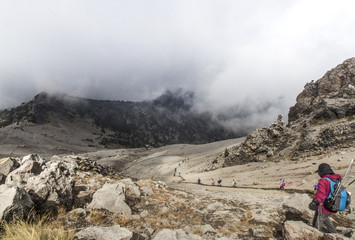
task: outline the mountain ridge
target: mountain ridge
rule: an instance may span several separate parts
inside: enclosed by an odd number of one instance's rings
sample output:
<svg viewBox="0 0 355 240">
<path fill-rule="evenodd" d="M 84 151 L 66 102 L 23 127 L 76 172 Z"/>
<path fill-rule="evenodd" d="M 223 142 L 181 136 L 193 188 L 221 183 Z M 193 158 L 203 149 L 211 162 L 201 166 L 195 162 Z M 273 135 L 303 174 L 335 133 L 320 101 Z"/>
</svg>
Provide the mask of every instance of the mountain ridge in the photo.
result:
<svg viewBox="0 0 355 240">
<path fill-rule="evenodd" d="M 73 136 L 75 133 L 75 125 L 81 125 L 77 128 L 87 129 L 94 132 L 97 137 L 85 137 L 90 146 L 104 147 L 108 148 L 127 147 L 143 147 L 147 145 L 157 147 L 170 144 L 183 143 L 199 144 L 239 137 L 240 135 L 225 127 L 213 118 L 212 114 L 205 112 L 201 113 L 197 112 L 192 109 L 194 96 L 192 92 L 173 92 L 169 91 L 158 98 L 151 101 L 136 102 L 124 101 L 94 100 L 69 96 L 65 94 L 56 94 L 52 95 L 43 92 L 37 95 L 30 101 L 15 108 L 5 110 L 0 112 L 0 127 L 5 129 L 13 124 L 19 126 L 45 126 L 72 125 L 71 129 Z M 47 131 L 41 134 L 50 135 Z"/>
</svg>

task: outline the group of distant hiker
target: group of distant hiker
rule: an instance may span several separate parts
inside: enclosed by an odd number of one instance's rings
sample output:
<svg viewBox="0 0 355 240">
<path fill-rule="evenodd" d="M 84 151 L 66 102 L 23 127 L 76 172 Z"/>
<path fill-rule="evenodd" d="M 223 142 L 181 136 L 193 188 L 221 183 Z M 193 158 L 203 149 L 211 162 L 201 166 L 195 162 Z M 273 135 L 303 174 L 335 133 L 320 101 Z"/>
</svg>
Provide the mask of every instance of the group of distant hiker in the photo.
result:
<svg viewBox="0 0 355 240">
<path fill-rule="evenodd" d="M 233 179 L 232 181 L 232 185 L 233 187 L 237 187 L 238 184 L 236 180 Z M 217 180 L 217 182 L 218 186 L 222 186 L 221 183 L 222 183 L 222 179 L 219 177 Z M 215 181 L 212 177 L 211 179 L 211 185 L 213 186 L 215 185 Z M 202 179 L 198 178 L 197 183 L 200 184 L 201 184 L 201 180 Z"/>
</svg>

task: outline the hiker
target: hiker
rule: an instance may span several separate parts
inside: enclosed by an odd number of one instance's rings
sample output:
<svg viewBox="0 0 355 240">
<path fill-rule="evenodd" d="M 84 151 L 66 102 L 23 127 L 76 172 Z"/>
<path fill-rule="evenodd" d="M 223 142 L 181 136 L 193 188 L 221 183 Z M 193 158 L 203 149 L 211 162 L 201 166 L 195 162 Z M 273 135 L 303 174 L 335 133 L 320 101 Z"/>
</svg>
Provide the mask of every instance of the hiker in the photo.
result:
<svg viewBox="0 0 355 240">
<path fill-rule="evenodd" d="M 285 190 L 286 181 L 284 180 L 282 180 L 282 190 Z"/>
<path fill-rule="evenodd" d="M 215 185 L 215 182 L 213 178 L 211 178 L 211 185 L 215 186 L 213 185 Z"/>
<path fill-rule="evenodd" d="M 222 182 L 221 178 L 218 178 L 218 182 L 217 180 L 219 186 L 221 186 L 221 182 Z"/>
<path fill-rule="evenodd" d="M 330 210 L 326 208 L 323 204 L 325 200 L 328 196 L 331 191 L 330 183 L 327 179 L 323 178 L 326 177 L 334 181 L 341 180 L 341 176 L 339 174 L 335 174 L 332 170 L 329 164 L 325 163 L 321 163 L 316 171 L 321 178 L 318 182 L 318 189 L 316 195 L 313 200 L 309 205 L 309 209 L 316 211 L 313 219 L 312 226 L 321 231 L 323 224 L 329 229 L 330 233 L 337 233 L 336 229 L 328 217 L 336 212 Z"/>
<path fill-rule="evenodd" d="M 199 177 L 197 182 L 199 183 L 197 184 L 201 184 L 201 179 Z"/>
<path fill-rule="evenodd" d="M 233 182 L 233 187 L 237 187 L 237 180 L 236 182 L 233 178 L 232 184 Z"/>
<path fill-rule="evenodd" d="M 284 183 L 285 184 L 283 180 L 281 178 L 279 183 L 280 191 L 284 190 L 284 185 L 285 187 Z"/>
</svg>

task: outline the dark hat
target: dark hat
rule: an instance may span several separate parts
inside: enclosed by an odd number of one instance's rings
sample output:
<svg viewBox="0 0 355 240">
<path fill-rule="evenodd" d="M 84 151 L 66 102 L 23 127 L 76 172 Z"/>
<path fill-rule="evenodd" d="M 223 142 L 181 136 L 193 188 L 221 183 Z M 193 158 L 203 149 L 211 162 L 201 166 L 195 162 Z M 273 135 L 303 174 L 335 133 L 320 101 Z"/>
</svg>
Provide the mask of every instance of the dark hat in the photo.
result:
<svg viewBox="0 0 355 240">
<path fill-rule="evenodd" d="M 322 177 L 328 174 L 334 174 L 334 173 L 331 168 L 329 164 L 325 163 L 321 163 L 319 166 L 317 171 L 315 172 L 318 173 L 320 177 Z"/>
</svg>

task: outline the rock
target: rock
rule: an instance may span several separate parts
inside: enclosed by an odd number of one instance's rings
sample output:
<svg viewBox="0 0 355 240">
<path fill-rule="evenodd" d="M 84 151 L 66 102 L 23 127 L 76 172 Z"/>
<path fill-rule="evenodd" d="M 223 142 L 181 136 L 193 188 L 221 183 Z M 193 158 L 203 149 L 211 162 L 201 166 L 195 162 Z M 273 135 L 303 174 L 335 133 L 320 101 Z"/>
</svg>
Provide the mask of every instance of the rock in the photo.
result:
<svg viewBox="0 0 355 240">
<path fill-rule="evenodd" d="M 0 220 L 4 220 L 9 221 L 15 218 L 26 218 L 26 217 L 34 206 L 34 204 L 29 195 L 24 189 L 18 187 L 12 186 L 8 186 L 4 184 L 0 186 Z"/>
<path fill-rule="evenodd" d="M 201 240 L 202 238 L 196 235 L 192 234 L 188 234 L 184 232 L 184 231 L 180 229 L 176 230 L 170 229 L 162 229 L 162 230 L 158 232 L 158 234 L 152 239 L 155 240 Z"/>
<path fill-rule="evenodd" d="M 14 158 L 9 158 L 11 157 L 7 158 L 0 159 L 0 174 L 2 174 L 6 176 L 11 172 L 20 166 L 19 162 Z"/>
<path fill-rule="evenodd" d="M 349 238 L 344 236 L 340 234 L 335 234 L 325 233 L 323 236 L 322 240 L 350 240 L 354 238 Z"/>
<path fill-rule="evenodd" d="M 21 164 L 23 164 L 28 161 L 31 161 L 38 162 L 41 166 L 45 164 L 45 160 L 42 158 L 37 154 L 30 154 L 24 157 L 23 158 L 21 162 Z"/>
<path fill-rule="evenodd" d="M 140 213 L 140 217 L 143 218 L 147 217 L 149 214 L 150 213 L 146 210 L 145 210 Z"/>
<path fill-rule="evenodd" d="M 22 187 L 24 187 L 26 184 L 29 178 L 38 175 L 42 172 L 42 168 L 39 162 L 30 160 L 28 160 L 24 162 L 23 161 L 21 166 L 9 174 L 6 179 L 6 184 Z"/>
<path fill-rule="evenodd" d="M 77 168 L 78 168 L 77 159 L 76 157 L 69 155 L 71 156 L 68 156 L 60 157 L 55 155 L 51 158 L 50 163 L 56 162 L 58 163 L 60 162 L 66 166 L 66 167 L 69 171 L 71 175 L 75 175 Z"/>
<path fill-rule="evenodd" d="M 132 181 L 132 179 L 128 178 L 120 180 L 119 179 L 118 183 L 122 183 L 125 186 L 126 190 L 126 197 L 132 199 L 132 200 L 137 199 L 139 199 L 141 195 L 141 193 L 139 189 L 139 186 Z"/>
<path fill-rule="evenodd" d="M 220 211 L 224 209 L 224 205 L 221 203 L 220 202 L 216 202 L 216 203 L 209 204 L 206 209 L 207 209 L 208 212 L 211 212 Z"/>
<path fill-rule="evenodd" d="M 217 232 L 211 225 L 207 224 L 206 225 L 200 226 L 200 228 L 201 232 L 205 235 L 216 235 L 217 233 Z"/>
<path fill-rule="evenodd" d="M 114 184 L 107 184 L 107 183 L 100 189 L 94 193 L 92 202 L 88 205 L 88 208 L 95 209 L 102 209 L 107 210 L 113 213 L 126 216 L 127 217 L 131 216 L 131 210 L 127 204 L 125 202 L 126 198 L 125 197 L 125 187 L 123 183 L 118 182 Z"/>
<path fill-rule="evenodd" d="M 295 193 L 290 196 L 286 197 L 286 198 L 282 203 L 282 207 L 283 209 L 286 213 L 286 220 L 301 221 L 305 222 L 307 223 L 312 221 L 314 213 L 313 211 L 309 210 L 308 206 L 309 204 L 312 200 L 307 194 L 303 194 Z"/>
<path fill-rule="evenodd" d="M 79 239 L 88 240 L 92 239 L 93 240 L 129 240 L 133 237 L 133 233 L 127 229 L 121 227 L 117 225 L 109 227 L 88 227 L 83 229 L 74 235 Z"/>
<path fill-rule="evenodd" d="M 5 183 L 6 176 L 4 174 L 0 173 L 0 185 Z"/>
<path fill-rule="evenodd" d="M 323 233 L 316 229 L 300 221 L 286 221 L 284 224 L 284 239 L 289 240 L 303 239 L 312 240 L 318 240 L 322 239 L 323 235 Z"/>
<path fill-rule="evenodd" d="M 25 188 L 31 196 L 32 199 L 39 208 L 48 210 L 56 208 L 60 205 L 69 208 L 73 205 L 74 197 L 74 179 L 70 175 L 70 173 L 65 164 L 61 162 L 48 163 L 48 167 L 37 176 L 30 177 L 27 181 Z"/>
<path fill-rule="evenodd" d="M 146 186 L 142 186 L 144 187 L 140 187 L 142 188 L 140 189 L 143 195 L 148 196 L 152 196 L 154 195 L 154 191 L 150 188 Z"/>
</svg>

